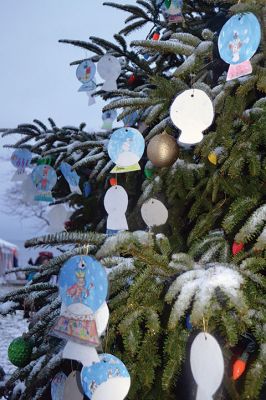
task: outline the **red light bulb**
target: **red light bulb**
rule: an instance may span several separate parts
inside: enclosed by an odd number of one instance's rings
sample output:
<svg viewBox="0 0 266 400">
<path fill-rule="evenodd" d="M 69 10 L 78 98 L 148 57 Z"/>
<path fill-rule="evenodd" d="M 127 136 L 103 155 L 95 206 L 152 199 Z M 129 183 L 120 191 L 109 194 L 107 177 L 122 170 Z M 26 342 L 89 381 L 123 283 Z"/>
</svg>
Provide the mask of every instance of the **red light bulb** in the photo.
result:
<svg viewBox="0 0 266 400">
<path fill-rule="evenodd" d="M 241 241 L 240 243 L 234 242 L 232 246 L 232 251 L 233 255 L 235 255 L 242 251 L 244 249 L 244 245 Z"/>
<path fill-rule="evenodd" d="M 109 181 L 111 186 L 116 186 L 117 184 L 117 179 L 115 178 L 110 178 L 110 180 Z"/>
</svg>

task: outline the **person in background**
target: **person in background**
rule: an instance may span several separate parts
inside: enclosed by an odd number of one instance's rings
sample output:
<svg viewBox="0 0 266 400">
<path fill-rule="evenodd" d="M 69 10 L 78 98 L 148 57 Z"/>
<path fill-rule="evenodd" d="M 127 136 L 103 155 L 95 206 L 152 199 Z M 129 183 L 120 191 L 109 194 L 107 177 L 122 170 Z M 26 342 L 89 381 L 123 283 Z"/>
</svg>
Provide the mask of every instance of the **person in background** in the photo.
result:
<svg viewBox="0 0 266 400">
<path fill-rule="evenodd" d="M 39 266 L 41 265 L 45 265 L 53 258 L 53 254 L 52 252 L 44 251 L 42 253 L 41 251 L 36 259 L 34 265 L 32 260 L 31 258 L 28 262 L 29 265 Z M 27 281 L 31 281 L 34 276 L 36 273 L 37 272 L 33 271 L 26 275 L 26 277 Z"/>
</svg>

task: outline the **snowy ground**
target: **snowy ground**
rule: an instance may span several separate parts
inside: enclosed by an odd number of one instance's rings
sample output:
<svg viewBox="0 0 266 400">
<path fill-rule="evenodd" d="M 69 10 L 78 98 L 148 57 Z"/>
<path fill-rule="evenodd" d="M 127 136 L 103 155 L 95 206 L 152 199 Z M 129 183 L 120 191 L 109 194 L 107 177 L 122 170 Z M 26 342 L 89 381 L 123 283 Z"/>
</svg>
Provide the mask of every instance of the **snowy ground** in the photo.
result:
<svg viewBox="0 0 266 400">
<path fill-rule="evenodd" d="M 17 368 L 11 364 L 8 360 L 7 353 L 8 347 L 11 341 L 22 334 L 27 328 L 27 321 L 23 317 L 23 311 L 17 311 L 16 314 L 8 315 L 4 317 L 0 316 L 0 364 L 8 376 L 10 374 Z M 0 296 L 10 291 L 12 291 L 18 288 L 18 286 L 14 287 L 12 286 L 0 285 Z"/>
</svg>

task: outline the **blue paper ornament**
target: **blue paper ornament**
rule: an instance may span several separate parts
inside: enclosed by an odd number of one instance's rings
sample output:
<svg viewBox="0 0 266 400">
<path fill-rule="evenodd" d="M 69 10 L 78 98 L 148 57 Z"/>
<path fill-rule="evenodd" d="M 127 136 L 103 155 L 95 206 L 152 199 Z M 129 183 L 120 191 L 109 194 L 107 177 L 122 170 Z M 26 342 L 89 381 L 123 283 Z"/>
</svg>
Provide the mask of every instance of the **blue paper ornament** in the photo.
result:
<svg viewBox="0 0 266 400">
<path fill-rule="evenodd" d="M 218 38 L 218 46 L 221 58 L 228 64 L 240 64 L 250 59 L 254 55 L 258 48 L 261 38 L 261 31 L 259 22 L 255 15 L 249 12 L 244 14 L 237 14 L 230 18 L 223 27 Z"/>
<path fill-rule="evenodd" d="M 81 374 L 81 381 L 85 394 L 92 400 L 101 398 L 111 400 L 123 400 L 126 396 L 130 387 L 130 376 L 125 365 L 115 356 L 108 354 L 99 354 L 100 362 L 96 362 L 87 367 L 83 367 Z"/>
<path fill-rule="evenodd" d="M 106 272 L 105 270 L 99 262 L 90 256 L 74 256 L 64 263 L 59 276 L 58 282 L 60 295 L 63 303 L 67 306 L 77 303 L 80 303 L 89 308 L 88 312 L 95 313 L 106 300 L 108 288 L 108 282 Z"/>
<path fill-rule="evenodd" d="M 90 182 L 86 181 L 85 183 L 84 181 L 83 188 L 83 196 L 86 198 L 88 198 L 92 192 L 92 188 Z"/>
<path fill-rule="evenodd" d="M 37 165 L 32 172 L 32 179 L 33 183 L 37 190 L 37 193 L 34 198 L 37 201 L 46 201 L 50 202 L 53 201 L 53 196 L 52 198 L 51 191 L 52 189 L 55 185 L 57 181 L 57 177 L 56 172 L 51 166 L 47 165 Z"/>
<path fill-rule="evenodd" d="M 64 389 L 67 378 L 67 376 L 62 372 L 60 372 L 56 374 L 51 383 L 51 396 L 52 400 L 63 400 L 64 398 Z"/>
<path fill-rule="evenodd" d="M 145 144 L 144 139 L 142 135 L 137 129 L 131 128 L 120 128 L 113 132 L 109 141 L 108 146 L 108 153 L 112 161 L 120 168 L 125 168 L 128 170 L 123 170 L 122 172 L 134 171 L 140 169 L 138 163 L 144 152 Z M 116 170 L 115 172 L 120 172 L 122 171 Z"/>
<path fill-rule="evenodd" d="M 102 129 L 111 130 L 113 125 L 113 122 L 116 120 L 117 116 L 117 112 L 114 110 L 109 110 L 102 113 L 102 118 L 103 122 Z"/>
<path fill-rule="evenodd" d="M 139 119 L 139 115 L 137 111 L 134 111 L 123 118 L 123 122 L 125 127 L 127 127 L 134 126 L 138 120 Z"/>
<path fill-rule="evenodd" d="M 71 165 L 65 162 L 62 162 L 60 165 L 60 169 L 64 177 L 68 183 L 72 192 L 76 192 L 80 194 L 81 194 L 81 192 L 79 186 L 80 177 L 79 176 L 75 170 L 73 170 Z"/>
<path fill-rule="evenodd" d="M 183 21 L 182 9 L 183 5 L 183 0 L 167 0 L 161 1 L 163 0 L 157 0 L 157 4 L 162 12 L 166 20 L 170 23 L 178 23 Z"/>
<path fill-rule="evenodd" d="M 18 173 L 23 173 L 25 172 L 25 168 L 30 166 L 31 158 L 32 160 L 32 155 L 30 151 L 26 149 L 17 149 L 12 153 L 11 160 L 12 164 L 18 171 Z"/>
</svg>

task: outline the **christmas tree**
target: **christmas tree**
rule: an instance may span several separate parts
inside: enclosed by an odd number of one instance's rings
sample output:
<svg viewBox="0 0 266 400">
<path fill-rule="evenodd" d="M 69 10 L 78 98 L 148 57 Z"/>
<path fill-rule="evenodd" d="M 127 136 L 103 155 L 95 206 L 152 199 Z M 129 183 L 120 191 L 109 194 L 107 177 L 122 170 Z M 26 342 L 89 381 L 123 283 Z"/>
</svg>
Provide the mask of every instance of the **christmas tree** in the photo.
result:
<svg viewBox="0 0 266 400">
<path fill-rule="evenodd" d="M 51 380 L 59 370 L 71 371 L 70 363 L 62 358 L 63 341 L 48 335 L 60 313 L 61 302 L 57 286 L 50 281 L 51 276 L 58 275 L 64 262 L 75 255 L 94 255 L 109 271 L 110 291 L 108 305 L 110 309 L 109 327 L 102 341 L 102 349 L 119 357 L 128 368 L 132 381 L 128 399 L 181 399 L 196 398 L 197 386 L 188 367 L 191 344 L 199 332 L 211 333 L 218 341 L 223 353 L 225 368 L 223 382 L 213 398 L 219 399 L 262 399 L 266 365 L 265 342 L 265 236 L 266 228 L 265 183 L 266 71 L 265 67 L 266 45 L 266 9 L 264 0 L 187 1 L 183 2 L 147 0 L 138 0 L 135 5 L 105 4 L 128 13 L 125 26 L 112 42 L 92 36 L 89 42 L 60 40 L 92 52 L 91 59 L 96 64 L 106 52 L 117 58 L 122 66 L 117 90 L 104 91 L 99 83 L 93 97 L 101 96 L 106 102 L 103 111 L 120 110 L 118 121 L 128 118 L 131 127 L 140 129 L 149 147 L 140 162 L 140 172 L 118 174 L 118 183 L 126 189 L 129 199 L 127 215 L 129 230 L 110 237 L 105 235 L 106 213 L 103 204 L 113 166 L 107 151 L 107 144 L 113 131 L 86 132 L 85 125 L 58 128 L 51 118 L 48 126 L 38 120 L 3 132 L 4 136 L 19 133 L 23 136 L 16 144 L 8 147 L 29 149 L 33 155 L 32 164 L 47 162 L 47 157 L 59 176 L 53 191 L 54 204 L 67 203 L 77 208 L 66 227 L 67 231 L 26 241 L 26 247 L 69 245 L 68 249 L 45 265 L 21 268 L 25 272 L 35 272 L 33 279 L 26 287 L 2 297 L 0 309 L 3 315 L 20 308 L 25 301 L 33 306 L 35 313 L 20 349 L 21 357 L 11 348 L 14 361 L 19 367 L 0 390 L 7 398 L 30 399 L 49 399 Z M 226 21 L 235 14 L 242 15 L 255 14 L 261 26 L 261 43 L 251 60 L 252 73 L 230 80 L 226 80 L 228 65 L 221 59 L 218 49 L 218 36 Z M 203 91 L 212 101 L 215 113 L 212 124 L 205 130 L 203 139 L 196 145 L 184 145 L 178 141 L 178 157 L 173 161 L 162 149 L 170 136 L 177 140 L 182 133 L 170 113 L 171 106 L 178 95 L 189 89 Z M 140 213 L 141 206 L 150 198 L 160 199 L 167 207 L 169 216 L 166 224 L 146 232 Z M 69 190 L 60 170 L 62 161 L 71 164 L 80 177 L 80 187 L 89 182 L 92 192 L 87 198 Z M 129 42 L 124 38 L 147 24 L 152 27 L 146 39 Z M 72 65 L 79 65 L 85 60 L 77 60 Z M 189 120 L 197 110 L 192 108 Z"/>
</svg>

